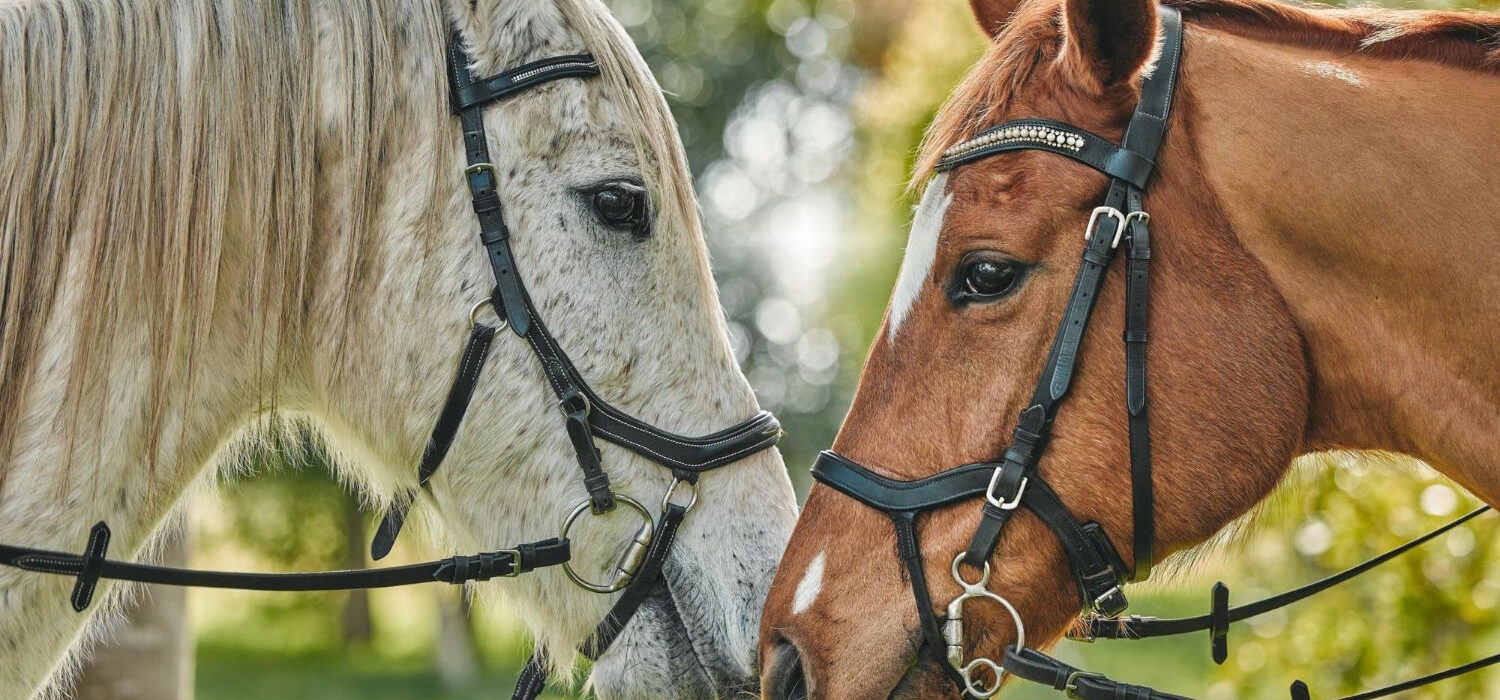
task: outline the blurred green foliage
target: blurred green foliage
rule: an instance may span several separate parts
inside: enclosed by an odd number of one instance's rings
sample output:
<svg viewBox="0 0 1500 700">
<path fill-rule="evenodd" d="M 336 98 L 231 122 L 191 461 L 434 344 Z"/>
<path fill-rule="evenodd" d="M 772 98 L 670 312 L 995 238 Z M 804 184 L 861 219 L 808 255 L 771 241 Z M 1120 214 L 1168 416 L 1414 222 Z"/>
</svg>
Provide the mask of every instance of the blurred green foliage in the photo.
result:
<svg viewBox="0 0 1500 700">
<path fill-rule="evenodd" d="M 913 197 L 905 191 L 916 146 L 936 107 L 986 45 L 962 0 L 609 0 L 667 91 L 700 186 L 706 229 L 736 352 L 764 406 L 778 412 L 789 432 L 782 449 L 800 491 L 814 452 L 830 444 L 846 409 L 866 349 L 881 319 L 903 250 Z M 1231 631 L 1229 662 L 1216 668 L 1209 659 L 1207 638 L 1196 636 L 1141 642 L 1063 643 L 1061 656 L 1119 677 L 1210 700 L 1284 697 L 1291 679 L 1305 678 L 1318 698 L 1354 692 L 1500 651 L 1495 611 L 1500 595 L 1494 518 L 1483 518 L 1340 589 Z M 253 698 L 438 698 L 500 695 L 519 666 L 528 643 L 522 630 L 504 612 L 480 615 L 473 628 L 482 669 L 476 689 L 445 690 L 434 669 L 438 603 L 431 593 L 372 596 L 374 631 L 370 644 L 349 646 L 340 613 L 345 594 L 257 595 L 194 593 L 199 640 L 198 696 L 210 700 Z M 1472 500 L 1431 472 L 1412 464 L 1334 456 L 1304 460 L 1242 538 L 1131 591 L 1136 613 L 1175 616 L 1203 613 L 1212 580 L 1225 580 L 1236 604 L 1329 574 L 1419 534 L 1472 505 Z M 197 550 L 241 567 L 314 569 L 340 565 L 365 538 L 347 527 L 351 499 L 320 470 L 276 469 L 232 486 L 199 529 Z M 1413 697 L 1456 698 L 1500 696 L 1496 682 L 1480 674 L 1442 684 Z M 1005 697 L 1054 699 L 1053 690 L 1016 685 Z"/>
</svg>

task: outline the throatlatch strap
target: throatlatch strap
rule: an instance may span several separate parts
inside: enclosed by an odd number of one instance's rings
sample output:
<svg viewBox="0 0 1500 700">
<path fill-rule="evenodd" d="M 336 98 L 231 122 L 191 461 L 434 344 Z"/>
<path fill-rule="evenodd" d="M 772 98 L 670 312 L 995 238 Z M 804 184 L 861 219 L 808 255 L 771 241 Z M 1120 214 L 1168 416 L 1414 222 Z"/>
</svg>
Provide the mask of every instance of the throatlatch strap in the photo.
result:
<svg viewBox="0 0 1500 700">
<path fill-rule="evenodd" d="M 459 363 L 459 368 L 428 442 L 423 451 L 418 471 L 418 487 L 424 489 L 449 452 L 462 423 L 488 355 L 495 333 L 495 328 L 482 324 L 476 324 L 472 328 Z M 403 526 L 405 518 L 418 493 L 413 491 L 395 502 L 382 519 L 371 545 L 371 557 L 377 561 L 388 555 Z"/>
</svg>

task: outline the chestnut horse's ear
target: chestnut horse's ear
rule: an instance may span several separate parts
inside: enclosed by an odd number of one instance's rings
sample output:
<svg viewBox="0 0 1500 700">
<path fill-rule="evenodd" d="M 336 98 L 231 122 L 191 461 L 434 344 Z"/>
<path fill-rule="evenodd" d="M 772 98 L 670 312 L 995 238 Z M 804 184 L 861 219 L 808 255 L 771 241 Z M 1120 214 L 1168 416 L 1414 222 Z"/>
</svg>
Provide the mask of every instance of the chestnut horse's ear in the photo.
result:
<svg viewBox="0 0 1500 700">
<path fill-rule="evenodd" d="M 971 8 L 980 27 L 989 37 L 994 38 L 1000 33 L 1009 21 L 1011 16 L 1022 0 L 970 0 Z"/>
<path fill-rule="evenodd" d="M 1064 0 L 1064 61 L 1074 73 L 1095 87 L 1103 88 L 1131 79 L 1144 68 L 1155 48 L 1158 20 L 1155 0 Z"/>
</svg>

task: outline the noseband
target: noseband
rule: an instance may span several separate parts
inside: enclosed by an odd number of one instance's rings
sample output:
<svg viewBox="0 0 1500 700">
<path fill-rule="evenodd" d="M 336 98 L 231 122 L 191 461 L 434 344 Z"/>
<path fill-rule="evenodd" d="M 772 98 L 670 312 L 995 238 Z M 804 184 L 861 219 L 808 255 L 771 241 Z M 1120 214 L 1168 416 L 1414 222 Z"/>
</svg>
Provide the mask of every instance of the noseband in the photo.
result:
<svg viewBox="0 0 1500 700">
<path fill-rule="evenodd" d="M 518 273 L 501 201 L 497 168 L 490 159 L 482 112 L 486 107 L 557 79 L 596 77 L 600 71 L 596 59 L 587 54 L 543 58 L 483 79 L 474 77 L 459 33 L 453 32 L 446 51 L 451 107 L 460 122 L 467 165 L 464 175 L 495 284 L 491 295 L 471 308 L 469 335 L 453 382 L 418 467 L 418 487 L 403 495 L 385 515 L 371 545 L 371 556 L 378 561 L 390 552 L 409 512 L 442 463 L 457 436 L 496 335 L 508 329 L 527 342 L 543 370 L 580 469 L 587 496 L 565 519 L 560 537 L 503 550 L 409 566 L 367 570 L 295 574 L 263 574 L 205 571 L 140 565 L 105 559 L 111 532 L 102 521 L 94 527 L 84 555 L 0 545 L 0 564 L 77 578 L 71 603 L 80 612 L 87 608 L 100 578 L 171 585 L 268 590 L 339 590 L 396 586 L 436 581 L 456 584 L 518 574 L 542 566 L 562 565 L 571 580 L 587 590 L 607 594 L 623 591 L 580 652 L 594 660 L 606 651 L 657 584 L 681 522 L 697 502 L 696 484 L 701 475 L 774 446 L 782 432 L 776 417 L 764 411 L 723 431 L 700 437 L 680 436 L 647 423 L 609 404 L 589 386 L 541 320 Z M 611 582 L 589 582 L 569 566 L 571 526 L 584 514 L 601 515 L 614 511 L 622 502 L 642 520 L 616 565 Z M 672 482 L 663 495 L 656 519 L 640 502 L 613 491 L 595 438 L 608 441 L 672 471 Z M 540 649 L 530 658 L 517 683 L 513 699 L 529 700 L 538 696 L 545 687 L 548 663 Z M 479 322 L 486 306 L 500 319 L 496 326 Z"/>
<path fill-rule="evenodd" d="M 1063 546 L 1085 618 L 1071 636 L 1076 639 L 1136 639 L 1208 631 L 1215 662 L 1226 661 L 1228 625 L 1277 610 L 1348 580 L 1453 529 L 1490 509 L 1483 506 L 1417 539 L 1325 579 L 1245 605 L 1229 607 L 1227 588 L 1221 583 L 1213 588 L 1210 614 L 1187 618 L 1119 617 L 1129 606 L 1121 585 L 1148 577 L 1153 560 L 1154 506 L 1146 383 L 1147 309 L 1150 239 L 1144 196 L 1165 132 L 1182 53 L 1183 19 L 1175 8 L 1158 7 L 1163 39 L 1155 69 L 1142 82 L 1140 99 L 1118 145 L 1077 127 L 1045 118 L 1007 121 L 949 149 L 936 166 L 940 173 L 1002 153 L 1038 149 L 1071 158 L 1111 177 L 1104 202 L 1093 210 L 1086 227 L 1082 262 L 1037 385 L 1001 460 L 958 466 L 922 479 L 905 481 L 885 477 L 831 451 L 822 452 L 812 470 L 813 478 L 892 518 L 898 554 L 910 577 L 927 654 L 947 661 L 942 667 L 964 698 L 988 698 L 997 693 L 1006 674 L 1048 686 L 1082 700 L 1183 700 L 1187 698 L 1078 669 L 1026 645 L 1024 623 L 1012 603 L 987 588 L 993 555 L 1005 525 L 1017 509 L 1025 507 L 1049 527 Z M 1133 568 L 1129 570 L 1103 528 L 1096 522 L 1080 522 L 1037 470 L 1059 407 L 1070 386 L 1083 337 L 1114 252 L 1123 243 L 1126 250 L 1125 370 L 1131 480 Z M 938 620 L 928 588 L 915 523 L 918 514 L 982 497 L 981 519 L 966 549 L 953 558 L 949 572 L 962 593 L 947 605 L 945 621 Z M 1017 643 L 1006 648 L 1001 663 L 981 657 L 965 662 L 963 606 L 972 599 L 987 599 L 1005 608 L 1016 628 Z M 1379 698 L 1499 663 L 1498 655 L 1344 699 L 1353 700 Z M 1299 680 L 1290 687 L 1292 700 L 1309 700 L 1308 687 Z M 964 565 L 979 572 L 973 581 L 963 577 Z M 994 678 L 988 686 L 976 673 L 983 668 Z"/>
</svg>

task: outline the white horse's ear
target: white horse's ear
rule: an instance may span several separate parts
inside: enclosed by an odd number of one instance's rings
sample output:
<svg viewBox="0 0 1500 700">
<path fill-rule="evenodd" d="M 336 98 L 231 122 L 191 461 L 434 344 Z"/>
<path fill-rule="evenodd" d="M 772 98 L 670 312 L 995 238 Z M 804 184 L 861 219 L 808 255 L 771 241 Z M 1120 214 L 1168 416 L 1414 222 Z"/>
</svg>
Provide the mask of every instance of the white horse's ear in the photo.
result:
<svg viewBox="0 0 1500 700">
<path fill-rule="evenodd" d="M 994 38 L 1004 29 L 1021 0 L 970 0 L 971 8 L 980 27 L 989 37 Z"/>
</svg>

